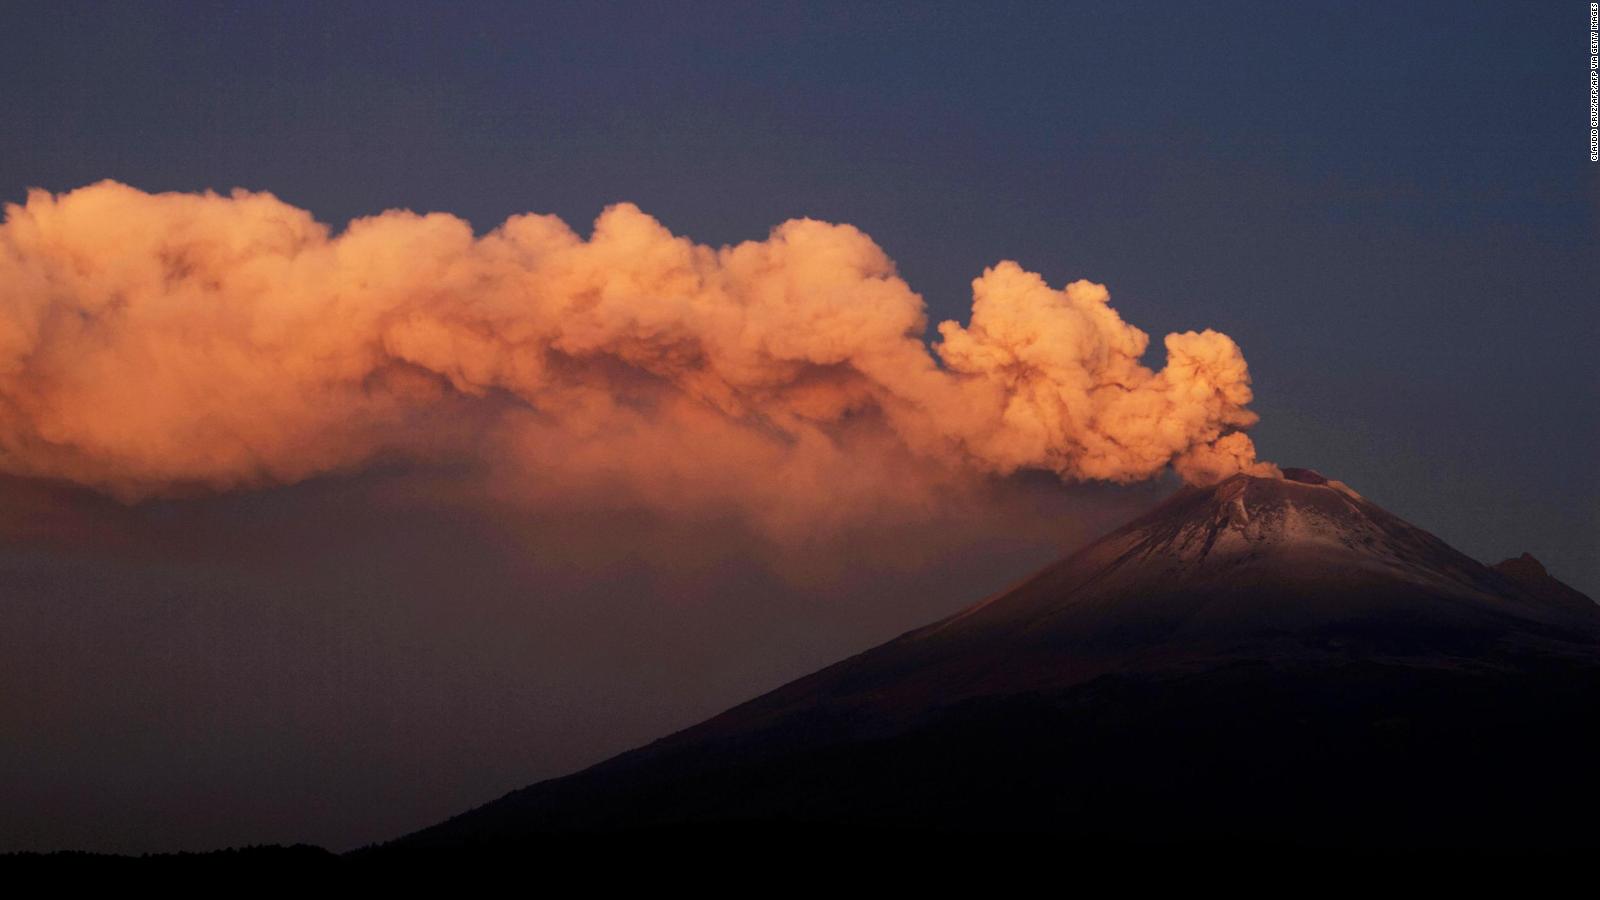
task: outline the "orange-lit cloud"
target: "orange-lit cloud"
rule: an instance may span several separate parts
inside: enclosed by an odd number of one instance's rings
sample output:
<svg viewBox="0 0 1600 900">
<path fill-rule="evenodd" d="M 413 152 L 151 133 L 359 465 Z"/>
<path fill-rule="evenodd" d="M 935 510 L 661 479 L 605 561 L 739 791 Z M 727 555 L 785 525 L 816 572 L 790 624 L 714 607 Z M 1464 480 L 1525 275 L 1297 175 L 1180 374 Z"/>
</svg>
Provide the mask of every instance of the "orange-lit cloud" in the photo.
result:
<svg viewBox="0 0 1600 900">
<path fill-rule="evenodd" d="M 1080 280 L 1059 290 L 1009 261 L 976 279 L 970 323 L 942 322 L 932 347 L 924 341 L 925 307 L 870 237 L 852 226 L 793 219 L 764 239 L 721 249 L 694 244 L 627 203 L 605 209 L 587 240 L 554 216 L 518 215 L 481 238 L 459 217 L 393 211 L 355 221 L 337 237 L 305 211 L 261 193 L 150 194 L 109 181 L 59 195 L 35 192 L 0 225 L 0 472 L 67 479 L 131 500 L 199 488 L 220 490 L 295 482 L 318 474 L 362 467 L 383 456 L 461 455 L 483 461 L 523 491 L 558 494 L 571 485 L 610 486 L 651 504 L 726 503 L 783 526 L 879 510 L 890 496 L 911 508 L 971 476 L 1044 468 L 1066 479 L 1140 480 L 1172 467 L 1189 480 L 1210 480 L 1240 469 L 1266 471 L 1241 429 L 1254 424 L 1247 366 L 1235 342 L 1214 330 L 1167 335 L 1165 367 L 1157 372 L 1139 363 L 1149 338 L 1117 315 L 1103 286 Z"/>
</svg>

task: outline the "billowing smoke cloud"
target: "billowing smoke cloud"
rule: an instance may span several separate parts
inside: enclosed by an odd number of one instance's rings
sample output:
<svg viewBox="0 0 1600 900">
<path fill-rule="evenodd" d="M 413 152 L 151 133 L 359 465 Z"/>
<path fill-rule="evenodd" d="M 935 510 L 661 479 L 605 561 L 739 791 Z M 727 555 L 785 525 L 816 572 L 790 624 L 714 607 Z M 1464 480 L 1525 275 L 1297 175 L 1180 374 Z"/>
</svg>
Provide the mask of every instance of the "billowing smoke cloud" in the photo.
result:
<svg viewBox="0 0 1600 900">
<path fill-rule="evenodd" d="M 1212 330 L 1167 335 L 1164 369 L 1141 365 L 1149 337 L 1120 319 L 1103 286 L 1080 280 L 1059 290 L 1009 261 L 975 279 L 971 323 L 941 322 L 935 344 L 925 344 L 924 306 L 872 239 L 851 226 L 793 219 L 765 239 L 717 249 L 692 243 L 627 203 L 605 209 L 587 241 L 554 216 L 518 215 L 481 238 L 459 217 L 393 211 L 355 221 L 340 235 L 269 194 L 150 194 L 109 181 L 59 195 L 35 192 L 0 225 L 0 472 L 72 480 L 132 501 L 156 495 L 290 483 L 387 459 L 474 459 L 492 468 L 512 490 L 559 495 L 578 486 L 610 489 L 661 508 L 710 503 L 746 510 L 773 527 L 805 526 L 895 505 L 911 511 L 972 476 L 1042 468 L 1069 480 L 1139 481 L 1173 467 L 1188 480 L 1207 481 L 1240 470 L 1268 471 L 1241 430 L 1254 423 L 1247 365 L 1233 340 Z"/>
</svg>

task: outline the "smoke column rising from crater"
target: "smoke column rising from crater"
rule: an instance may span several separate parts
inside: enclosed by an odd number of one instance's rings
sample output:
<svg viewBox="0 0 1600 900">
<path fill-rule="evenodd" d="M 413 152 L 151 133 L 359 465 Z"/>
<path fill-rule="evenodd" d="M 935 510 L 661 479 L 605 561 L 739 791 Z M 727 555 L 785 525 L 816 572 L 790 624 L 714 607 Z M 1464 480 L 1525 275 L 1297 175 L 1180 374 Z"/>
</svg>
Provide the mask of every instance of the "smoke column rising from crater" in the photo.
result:
<svg viewBox="0 0 1600 900">
<path fill-rule="evenodd" d="M 1172 468 L 1189 481 L 1206 482 L 1240 470 L 1269 471 L 1242 430 L 1255 423 L 1246 361 L 1231 338 L 1211 330 L 1167 335 L 1165 368 L 1143 366 L 1149 336 L 1120 319 L 1104 286 L 1081 280 L 1059 290 L 1009 261 L 976 278 L 970 323 L 941 322 L 934 344 L 924 342 L 925 308 L 880 247 L 855 227 L 802 219 L 779 224 L 765 240 L 712 249 L 676 235 L 629 203 L 607 207 L 586 240 L 553 215 L 517 215 L 481 238 L 460 217 L 392 211 L 354 221 L 340 234 L 266 193 L 149 194 L 109 180 L 58 196 L 35 190 L 0 225 L 0 472 L 65 479 L 132 501 L 200 489 L 220 491 L 292 483 L 324 473 L 356 470 L 382 457 L 475 459 L 520 491 L 559 497 L 586 488 L 669 510 L 695 504 L 736 508 L 772 529 L 801 528 L 933 502 L 951 486 L 1026 469 L 1050 470 L 1066 480 L 1137 481 Z"/>
</svg>

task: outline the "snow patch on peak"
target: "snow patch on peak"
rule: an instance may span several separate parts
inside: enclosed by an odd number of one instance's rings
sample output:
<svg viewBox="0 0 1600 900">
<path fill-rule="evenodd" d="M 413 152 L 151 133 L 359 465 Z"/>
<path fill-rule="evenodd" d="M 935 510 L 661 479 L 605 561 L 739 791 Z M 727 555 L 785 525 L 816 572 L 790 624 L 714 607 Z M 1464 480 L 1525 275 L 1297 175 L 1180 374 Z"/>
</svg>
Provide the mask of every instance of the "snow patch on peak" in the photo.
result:
<svg viewBox="0 0 1600 900">
<path fill-rule="evenodd" d="M 1283 479 L 1238 475 L 1204 491 L 1181 495 L 1136 528 L 1129 543 L 1138 550 L 1132 555 L 1148 562 L 1160 557 L 1185 569 L 1227 566 L 1267 557 L 1302 556 L 1309 551 L 1321 557 L 1368 553 L 1393 539 L 1380 519 L 1388 517 L 1346 486 L 1312 471 L 1289 469 Z"/>
<path fill-rule="evenodd" d="M 1365 499 L 1362 496 L 1342 481 L 1333 480 L 1329 480 L 1326 486 L 1330 488 L 1338 491 L 1354 499 L 1359 500 Z"/>
</svg>

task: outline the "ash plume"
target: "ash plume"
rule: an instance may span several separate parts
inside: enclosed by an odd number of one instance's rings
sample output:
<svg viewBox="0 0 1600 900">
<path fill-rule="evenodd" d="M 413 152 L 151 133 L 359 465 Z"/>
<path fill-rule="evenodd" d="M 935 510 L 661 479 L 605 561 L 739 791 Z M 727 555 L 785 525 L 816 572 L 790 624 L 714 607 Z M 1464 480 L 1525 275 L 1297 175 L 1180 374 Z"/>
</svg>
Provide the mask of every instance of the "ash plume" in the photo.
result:
<svg viewBox="0 0 1600 900">
<path fill-rule="evenodd" d="M 630 203 L 607 207 L 586 239 L 553 215 L 516 215 L 482 238 L 455 216 L 391 211 L 354 221 L 340 234 L 267 193 L 148 193 L 109 180 L 60 195 L 34 190 L 0 224 L 0 473 L 78 482 L 125 500 L 286 484 L 391 458 L 475 460 L 506 490 L 546 497 L 619 494 L 662 510 L 711 505 L 745 511 L 771 528 L 808 528 L 892 509 L 910 514 L 961 484 L 1024 470 L 1049 470 L 1065 480 L 1138 481 L 1172 468 L 1189 481 L 1210 482 L 1238 471 L 1271 472 L 1242 430 L 1255 423 L 1247 364 L 1233 340 L 1213 330 L 1166 335 L 1164 368 L 1142 365 L 1149 337 L 1119 317 L 1104 286 L 1081 280 L 1058 289 L 1012 262 L 999 262 L 974 281 L 970 322 L 943 322 L 927 344 L 925 308 L 880 247 L 854 226 L 801 219 L 777 225 L 766 239 L 713 249 L 674 234 Z"/>
</svg>

